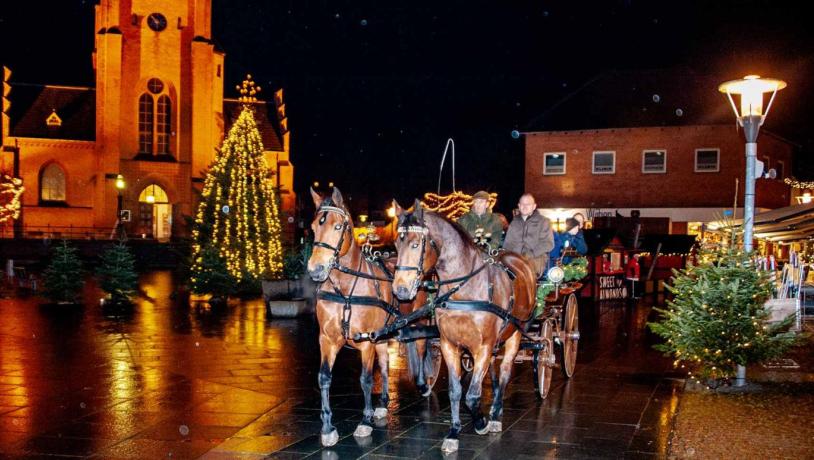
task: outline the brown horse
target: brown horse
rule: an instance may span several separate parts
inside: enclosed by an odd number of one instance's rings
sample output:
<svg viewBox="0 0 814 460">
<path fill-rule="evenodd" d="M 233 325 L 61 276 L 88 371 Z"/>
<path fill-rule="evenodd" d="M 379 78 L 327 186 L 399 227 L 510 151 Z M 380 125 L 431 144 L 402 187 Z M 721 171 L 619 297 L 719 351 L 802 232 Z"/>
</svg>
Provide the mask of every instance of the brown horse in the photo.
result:
<svg viewBox="0 0 814 460">
<path fill-rule="evenodd" d="M 435 267 L 440 285 L 435 313 L 441 340 L 441 350 L 448 369 L 452 425 L 441 447 L 444 452 L 457 451 L 461 425 L 459 413 L 461 395 L 461 348 L 465 348 L 473 355 L 474 365 L 471 381 L 466 397 L 466 404 L 472 415 L 475 431 L 479 434 L 502 431 L 503 396 L 511 375 L 512 366 L 522 338 L 517 318 L 526 321 L 530 320 L 535 306 L 536 277 L 530 264 L 520 255 L 505 251 L 492 258 L 476 247 L 464 229 L 437 214 L 424 210 L 417 199 L 412 211 L 406 211 L 394 202 L 398 215 L 398 235 L 396 241 L 398 260 L 393 286 L 394 292 L 399 299 L 407 300 L 414 296 L 423 274 Z M 481 411 L 482 382 L 501 343 L 504 348 L 498 385 L 492 369 L 493 400 L 488 424 Z"/>
<path fill-rule="evenodd" d="M 371 436 L 373 419 L 386 418 L 389 399 L 388 390 L 388 359 L 387 342 L 353 341 L 354 334 L 380 329 L 401 312 L 393 304 L 390 274 L 385 266 L 364 256 L 354 238 L 352 221 L 339 190 L 334 188 L 331 196 L 324 198 L 310 190 L 317 210 L 312 225 L 314 237 L 314 248 L 307 265 L 308 272 L 313 280 L 322 283 L 317 293 L 316 312 L 319 325 L 319 340 L 321 359 L 318 381 L 321 393 L 322 418 L 321 441 L 324 446 L 333 446 L 338 440 L 338 434 L 331 422 L 332 414 L 329 401 L 332 368 L 339 350 L 346 344 L 360 351 L 362 366 L 360 381 L 365 401 L 362 419 L 353 436 L 362 437 Z M 425 393 L 424 374 L 413 366 L 421 361 L 415 345 L 420 345 L 423 356 L 424 344 L 408 343 L 410 371 L 416 378 L 420 390 Z M 378 407 L 374 410 L 371 400 L 374 360 L 377 356 L 382 380 L 382 390 Z M 423 302 L 420 297 L 414 303 Z"/>
</svg>

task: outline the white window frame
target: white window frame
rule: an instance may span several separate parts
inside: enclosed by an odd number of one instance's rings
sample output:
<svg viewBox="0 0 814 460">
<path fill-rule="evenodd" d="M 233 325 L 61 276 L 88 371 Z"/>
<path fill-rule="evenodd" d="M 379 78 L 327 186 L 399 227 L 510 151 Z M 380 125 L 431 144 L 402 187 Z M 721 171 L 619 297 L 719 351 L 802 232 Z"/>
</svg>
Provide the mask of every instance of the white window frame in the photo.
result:
<svg viewBox="0 0 814 460">
<path fill-rule="evenodd" d="M 667 170 L 667 149 L 644 149 L 642 152 L 641 169 L 642 174 L 666 174 Z M 647 153 L 654 153 L 656 152 L 661 152 L 663 155 L 663 166 L 661 170 L 645 170 L 645 157 Z"/>
<path fill-rule="evenodd" d="M 694 173 L 715 173 L 720 172 L 720 148 L 696 148 L 694 156 Z M 716 166 L 715 170 L 709 169 L 698 170 L 698 153 L 702 151 L 717 151 L 717 157 Z"/>
<path fill-rule="evenodd" d="M 543 171 L 543 175 L 566 175 L 567 159 L 566 152 L 545 152 L 544 154 Z M 549 172 L 547 167 L 546 158 L 554 155 L 558 155 L 562 156 L 563 160 L 563 164 L 562 171 L 553 172 Z"/>
<path fill-rule="evenodd" d="M 594 151 L 592 158 L 592 173 L 596 175 L 602 175 L 615 174 L 616 156 L 616 151 Z M 612 167 L 610 171 L 596 171 L 596 158 L 597 154 L 611 154 L 613 159 L 612 163 Z"/>
</svg>

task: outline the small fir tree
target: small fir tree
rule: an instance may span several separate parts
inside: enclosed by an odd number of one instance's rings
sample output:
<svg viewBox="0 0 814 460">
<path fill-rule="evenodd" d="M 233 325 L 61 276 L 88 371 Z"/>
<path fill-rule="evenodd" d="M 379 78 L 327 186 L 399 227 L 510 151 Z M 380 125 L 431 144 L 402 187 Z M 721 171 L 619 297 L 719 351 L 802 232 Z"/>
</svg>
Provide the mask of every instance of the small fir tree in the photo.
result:
<svg viewBox="0 0 814 460">
<path fill-rule="evenodd" d="M 104 251 L 101 256 L 101 264 L 97 271 L 102 290 L 108 293 L 113 303 L 128 303 L 136 292 L 138 277 L 135 268 L 135 260 L 129 248 L 122 241 Z"/>
<path fill-rule="evenodd" d="M 282 276 L 283 264 L 281 241 L 281 227 L 277 202 L 271 178 L 272 174 L 265 159 L 264 150 L 252 107 L 256 90 L 250 78 L 243 85 L 241 100 L 244 104 L 242 111 L 226 137 L 215 161 L 210 167 L 206 177 L 192 232 L 192 260 L 191 277 L 197 281 L 192 283 L 194 292 L 205 293 L 197 290 L 206 288 L 208 281 L 203 281 L 214 274 L 215 267 L 205 267 L 205 259 L 213 262 L 212 256 L 203 257 L 211 250 L 215 250 L 222 260 L 229 275 L 240 285 L 251 284 L 262 278 L 279 280 Z M 222 274 L 217 274 L 218 279 L 223 278 Z"/>
<path fill-rule="evenodd" d="M 44 292 L 47 298 L 55 302 L 62 303 L 75 303 L 78 298 L 84 284 L 82 265 L 77 253 L 77 248 L 68 245 L 67 241 L 63 240 L 59 245 L 55 247 L 51 261 L 44 273 Z"/>
<path fill-rule="evenodd" d="M 750 256 L 734 244 L 727 247 L 708 249 L 702 252 L 699 265 L 674 272 L 672 283 L 668 288 L 675 296 L 665 309 L 655 308 L 662 316 L 659 322 L 649 323 L 649 327 L 667 341 L 653 347 L 675 358 L 674 365 L 695 369 L 697 376 L 715 385 L 735 375 L 737 365 L 745 366 L 781 356 L 795 340 L 795 334 L 787 330 L 794 316 L 775 324 L 766 323 L 770 313 L 764 304 L 771 297 L 772 284 L 768 274 L 758 270 Z"/>
</svg>

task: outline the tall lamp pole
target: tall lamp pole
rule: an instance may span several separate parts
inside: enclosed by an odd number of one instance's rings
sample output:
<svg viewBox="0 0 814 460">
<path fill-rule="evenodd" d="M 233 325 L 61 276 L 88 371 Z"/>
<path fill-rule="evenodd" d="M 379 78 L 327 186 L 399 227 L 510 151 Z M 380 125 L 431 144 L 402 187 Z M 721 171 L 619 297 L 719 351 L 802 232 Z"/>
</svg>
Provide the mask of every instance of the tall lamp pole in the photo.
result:
<svg viewBox="0 0 814 460">
<path fill-rule="evenodd" d="M 117 191 L 117 233 L 120 239 L 124 239 L 125 235 L 122 219 L 123 197 L 123 190 L 125 189 L 126 185 L 124 178 L 121 174 L 118 174 L 116 179 L 115 184 Z"/>
<path fill-rule="evenodd" d="M 767 116 L 778 91 L 786 87 L 786 81 L 768 78 L 761 78 L 756 75 L 748 75 L 742 79 L 725 82 L 719 86 L 719 91 L 726 94 L 734 112 L 738 123 L 743 129 L 746 142 L 745 148 L 746 160 L 745 194 L 744 201 L 744 250 L 747 254 L 752 251 L 755 207 L 754 201 L 755 189 L 755 176 L 758 133 Z M 736 370 L 735 386 L 744 386 L 746 382 L 746 366 L 738 364 Z M 766 93 L 771 93 L 765 112 L 763 108 L 763 100 Z M 740 112 L 734 100 L 732 95 L 740 96 Z"/>
<path fill-rule="evenodd" d="M 768 78 L 762 78 L 756 75 L 748 75 L 742 79 L 725 82 L 718 87 L 719 91 L 726 94 L 730 102 L 738 123 L 743 129 L 746 142 L 745 150 L 746 158 L 746 167 L 744 209 L 744 252 L 751 252 L 753 244 L 753 232 L 755 208 L 754 198 L 755 192 L 755 176 L 758 133 L 768 114 L 777 92 L 787 86 L 785 81 Z M 771 95 L 765 110 L 763 104 L 763 95 L 769 92 Z M 733 95 L 740 97 L 740 112 L 734 100 Z"/>
</svg>

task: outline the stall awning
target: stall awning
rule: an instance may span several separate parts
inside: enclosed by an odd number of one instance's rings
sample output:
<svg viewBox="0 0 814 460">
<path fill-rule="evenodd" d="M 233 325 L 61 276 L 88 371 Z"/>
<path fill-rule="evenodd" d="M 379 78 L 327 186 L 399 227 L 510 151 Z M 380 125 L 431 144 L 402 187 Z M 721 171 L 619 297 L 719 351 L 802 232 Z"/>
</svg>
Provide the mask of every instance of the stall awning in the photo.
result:
<svg viewBox="0 0 814 460">
<path fill-rule="evenodd" d="M 754 233 L 757 238 L 773 241 L 792 241 L 810 238 L 814 238 L 814 203 L 808 203 L 789 206 L 768 211 L 757 214 L 754 220 Z M 738 219 L 727 222 L 733 226 L 742 226 L 742 220 Z"/>
</svg>

